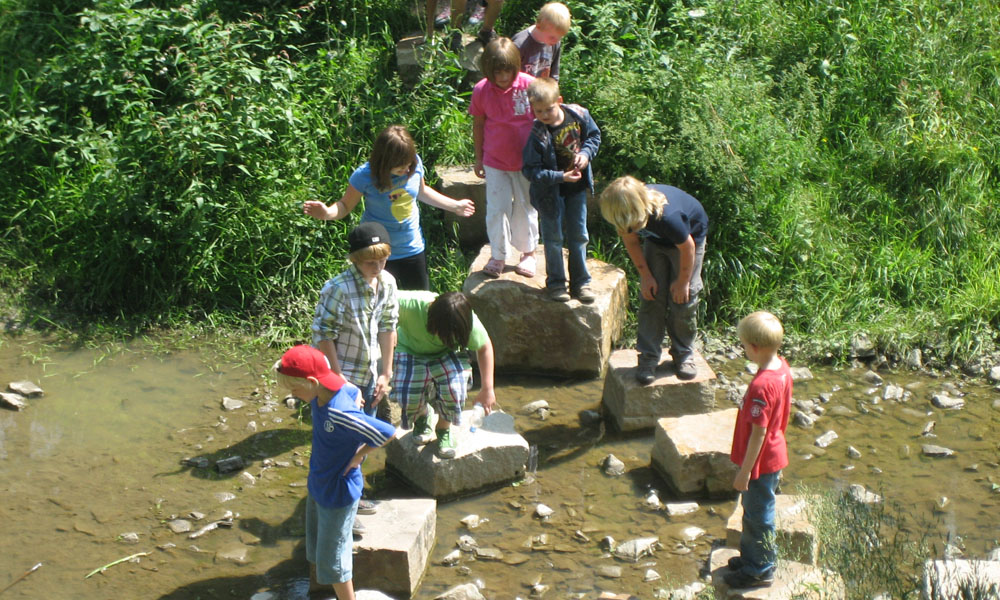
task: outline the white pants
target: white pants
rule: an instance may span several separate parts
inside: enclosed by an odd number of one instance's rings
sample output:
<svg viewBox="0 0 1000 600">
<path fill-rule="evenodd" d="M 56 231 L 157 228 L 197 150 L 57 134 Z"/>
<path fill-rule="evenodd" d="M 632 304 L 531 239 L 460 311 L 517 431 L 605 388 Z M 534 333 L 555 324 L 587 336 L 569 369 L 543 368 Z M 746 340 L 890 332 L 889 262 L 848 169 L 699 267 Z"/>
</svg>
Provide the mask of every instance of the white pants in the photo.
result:
<svg viewBox="0 0 1000 600">
<path fill-rule="evenodd" d="M 510 245 L 521 253 L 534 252 L 538 242 L 538 221 L 537 212 L 531 205 L 529 199 L 529 182 L 520 171 L 506 171 L 484 166 L 486 183 L 486 227 L 491 249 L 492 259 L 505 260 L 511 252 Z"/>
</svg>

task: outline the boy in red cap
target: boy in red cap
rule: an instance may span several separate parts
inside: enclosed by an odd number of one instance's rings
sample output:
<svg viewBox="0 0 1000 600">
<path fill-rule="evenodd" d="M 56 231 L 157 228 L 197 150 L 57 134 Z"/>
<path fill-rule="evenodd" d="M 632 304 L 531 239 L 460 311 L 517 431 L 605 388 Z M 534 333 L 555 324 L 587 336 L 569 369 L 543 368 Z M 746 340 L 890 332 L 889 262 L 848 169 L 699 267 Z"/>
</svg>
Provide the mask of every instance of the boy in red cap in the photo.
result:
<svg viewBox="0 0 1000 600">
<path fill-rule="evenodd" d="M 353 577 L 353 525 L 364 482 L 360 467 L 366 455 L 385 445 L 396 436 L 396 429 L 392 425 L 368 416 L 358 408 L 359 389 L 332 371 L 324 353 L 307 345 L 298 345 L 286 351 L 274 368 L 278 383 L 300 399 L 310 399 L 313 429 L 306 507 L 306 555 L 310 565 L 310 581 L 312 590 L 331 584 L 338 600 L 354 600 Z"/>
</svg>

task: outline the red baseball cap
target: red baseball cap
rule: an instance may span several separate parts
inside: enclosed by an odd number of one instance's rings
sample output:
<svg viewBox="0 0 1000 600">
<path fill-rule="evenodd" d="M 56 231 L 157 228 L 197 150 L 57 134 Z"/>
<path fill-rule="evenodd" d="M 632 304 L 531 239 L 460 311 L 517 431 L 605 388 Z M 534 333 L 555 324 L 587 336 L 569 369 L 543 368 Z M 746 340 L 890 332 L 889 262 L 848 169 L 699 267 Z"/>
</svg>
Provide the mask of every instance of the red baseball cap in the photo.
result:
<svg viewBox="0 0 1000 600">
<path fill-rule="evenodd" d="M 331 391 L 336 392 L 344 385 L 345 381 L 341 376 L 333 372 L 325 355 L 314 347 L 305 344 L 292 347 L 282 355 L 278 372 L 292 377 L 303 378 L 313 377 L 324 387 Z"/>
</svg>

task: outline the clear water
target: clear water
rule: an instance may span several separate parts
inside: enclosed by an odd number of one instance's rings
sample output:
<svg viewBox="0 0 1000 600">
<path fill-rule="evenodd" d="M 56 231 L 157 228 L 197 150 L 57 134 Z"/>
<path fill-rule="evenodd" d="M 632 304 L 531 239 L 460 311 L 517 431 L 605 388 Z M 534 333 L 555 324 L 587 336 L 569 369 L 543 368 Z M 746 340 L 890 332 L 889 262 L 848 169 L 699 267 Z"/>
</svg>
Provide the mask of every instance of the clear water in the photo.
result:
<svg viewBox="0 0 1000 600">
<path fill-rule="evenodd" d="M 1 594 L 6 598 L 247 598 L 265 589 L 287 599 L 305 598 L 305 564 L 301 541 L 309 431 L 263 377 L 277 352 L 234 359 L 195 349 L 169 349 L 147 342 L 79 349 L 57 348 L 32 337 L 4 338 L 0 347 L 0 384 L 25 379 L 39 383 L 47 392 L 24 412 L 0 411 L 0 590 L 38 562 L 43 566 Z M 722 539 L 733 501 L 704 502 L 699 512 L 671 521 L 664 513 L 647 510 L 643 499 L 650 488 L 660 490 L 663 502 L 672 500 L 649 464 L 652 434 L 622 435 L 578 424 L 578 411 L 599 408 L 602 382 L 500 378 L 497 397 L 537 452 L 535 473 L 517 485 L 439 506 L 437 544 L 416 598 L 431 598 L 456 584 L 481 580 L 488 598 L 530 597 L 532 583 L 548 584 L 556 598 L 577 591 L 592 599 L 600 589 L 649 597 L 658 589 L 683 585 L 696 579 L 714 540 Z M 796 384 L 795 398 L 808 399 L 833 390 L 827 413 L 810 431 L 789 426 L 791 464 L 785 472 L 785 492 L 800 484 L 829 488 L 859 483 L 911 508 L 916 521 L 942 539 L 949 533 L 960 536 L 967 556 L 981 556 L 995 546 L 1000 535 L 1000 465 L 1000 412 L 990 406 L 1000 393 L 982 384 L 951 380 L 965 395 L 966 409 L 948 412 L 931 407 L 930 396 L 949 381 L 905 373 L 882 375 L 913 393 L 908 403 L 870 403 L 874 396 L 861 371 L 813 369 L 817 379 Z M 657 535 L 665 548 L 636 565 L 617 562 L 599 548 L 600 539 L 609 535 L 618 541 Z M 232 528 L 220 528 L 193 540 L 169 530 L 165 521 L 197 511 L 207 516 L 194 524 L 195 530 L 228 510 L 239 514 Z M 463 533 L 503 552 L 506 561 L 475 561 L 466 556 L 457 567 L 439 565 Z M 253 486 L 232 475 L 182 466 L 184 457 L 219 459 L 238 454 L 251 460 L 246 470 L 259 478 Z M 365 465 L 375 497 L 409 496 L 413 493 L 384 475 L 380 453 Z M 544 397 L 554 409 L 547 421 L 517 414 L 519 406 Z M 626 462 L 628 473 L 617 479 L 603 475 L 598 466 L 609 452 Z M 955 449 L 956 457 L 931 459 L 920 455 L 923 442 Z M 730 378 L 748 380 L 743 359 L 714 365 Z M 814 448 L 813 439 L 830 428 L 841 436 L 825 453 Z M 220 554 L 237 546 L 248 546 L 247 564 L 236 564 Z M 92 570 L 135 553 L 149 553 L 135 562 L 120 563 L 85 580 Z M 224 395 L 246 401 L 245 409 L 224 413 L 219 405 Z M 470 513 L 490 521 L 470 532 L 459 521 Z M 531 515 L 538 501 L 556 510 L 545 523 Z M 683 541 L 681 530 L 691 524 L 707 531 L 695 541 Z M 597 573 L 605 565 L 622 566 L 622 577 L 612 580 Z M 934 420 L 936 438 L 920 437 L 926 422 Z M 268 399 L 280 402 L 275 412 L 259 412 Z M 646 569 L 654 569 L 663 579 L 645 583 Z M 847 457 L 848 444 L 862 452 L 860 460 Z M 851 415 L 832 415 L 834 405 L 851 409 Z M 138 533 L 137 544 L 121 539 L 125 533 Z"/>
</svg>

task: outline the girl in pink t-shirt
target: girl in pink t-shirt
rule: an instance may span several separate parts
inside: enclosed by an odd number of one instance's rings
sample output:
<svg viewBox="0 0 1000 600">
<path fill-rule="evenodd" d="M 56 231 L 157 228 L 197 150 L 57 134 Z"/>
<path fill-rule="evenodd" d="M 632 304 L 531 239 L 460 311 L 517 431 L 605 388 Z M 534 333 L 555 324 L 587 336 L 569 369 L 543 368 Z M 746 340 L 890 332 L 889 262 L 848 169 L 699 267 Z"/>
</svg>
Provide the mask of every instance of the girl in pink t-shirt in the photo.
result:
<svg viewBox="0 0 1000 600">
<path fill-rule="evenodd" d="M 469 110 L 474 119 L 475 174 L 486 179 L 486 226 L 491 248 L 491 258 L 482 271 L 488 276 L 499 277 L 505 266 L 511 246 L 520 253 L 515 272 L 528 278 L 535 275 L 534 251 L 538 241 L 538 214 L 529 202 L 529 182 L 521 173 L 523 149 L 527 141 L 534 119 L 526 90 L 534 78 L 520 71 L 520 53 L 508 38 L 499 38 L 486 45 L 481 59 L 484 78 L 475 85 Z"/>
</svg>

